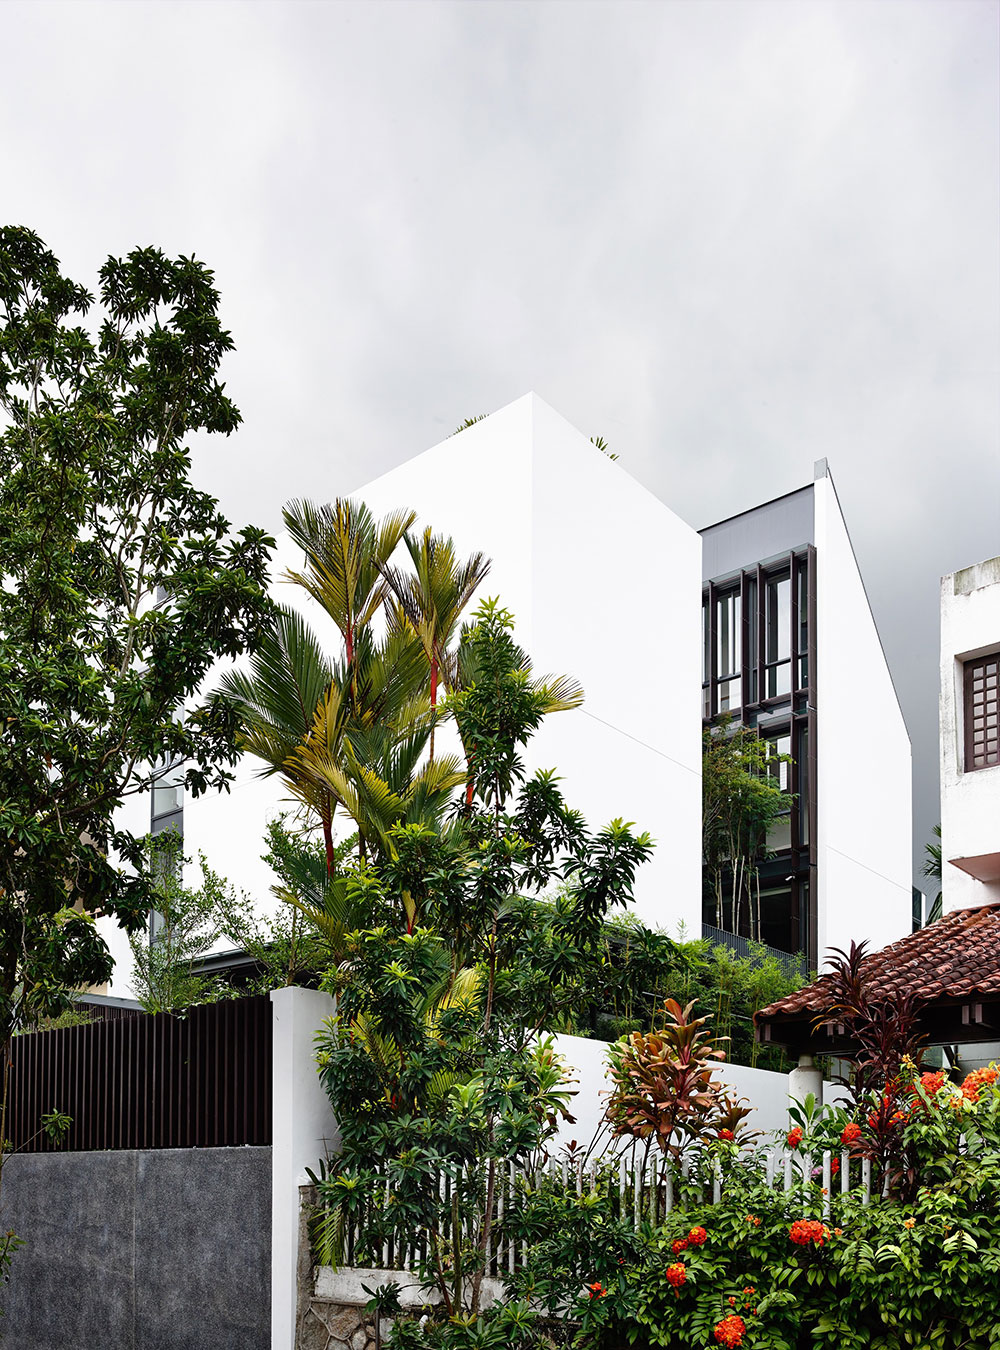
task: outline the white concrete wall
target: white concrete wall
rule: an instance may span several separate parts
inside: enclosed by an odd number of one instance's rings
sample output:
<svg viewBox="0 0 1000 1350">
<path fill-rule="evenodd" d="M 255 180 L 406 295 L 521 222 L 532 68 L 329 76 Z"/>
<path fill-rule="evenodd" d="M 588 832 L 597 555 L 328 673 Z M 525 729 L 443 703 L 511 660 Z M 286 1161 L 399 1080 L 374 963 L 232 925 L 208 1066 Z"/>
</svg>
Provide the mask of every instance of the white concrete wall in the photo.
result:
<svg viewBox="0 0 1000 1350">
<path fill-rule="evenodd" d="M 582 710 L 550 716 L 528 748 L 527 768 L 558 768 L 568 803 L 582 810 L 593 828 L 622 816 L 658 839 L 658 849 L 636 882 L 636 912 L 645 922 L 674 931 L 679 921 L 700 932 L 700 539 L 695 532 L 535 395 L 528 395 L 360 489 L 357 494 L 378 514 L 404 503 L 417 509 L 421 522 L 454 537 L 461 554 L 481 550 L 494 560 L 483 593 L 496 596 L 515 614 L 517 639 L 531 656 L 537 673 L 570 674 L 582 683 L 587 697 Z"/>
<path fill-rule="evenodd" d="M 827 474 L 817 477 L 814 490 L 817 567 L 817 668 L 818 954 L 821 965 L 830 946 L 847 949 L 851 941 L 866 939 L 878 949 L 911 930 L 911 755 L 908 735 L 831 478 Z"/>
<path fill-rule="evenodd" d="M 1000 853 L 1000 766 L 964 772 L 964 661 L 1000 649 L 1000 558 L 995 558 L 941 578 L 940 753 L 943 876 L 942 881 L 943 909 L 947 911 L 1000 901 L 1000 880 L 983 881 L 961 870 L 950 861 Z"/>
<path fill-rule="evenodd" d="M 299 1187 L 309 1182 L 306 1167 L 317 1173 L 319 1160 L 340 1151 L 340 1135 L 332 1109 L 319 1080 L 315 1058 L 315 1035 L 335 1012 L 334 999 L 319 991 L 290 987 L 271 992 L 273 1023 L 272 1232 L 272 1350 L 294 1350 L 295 1338 L 299 1211 Z"/>
<path fill-rule="evenodd" d="M 555 1149 L 564 1148 L 573 1141 L 586 1148 L 600 1131 L 611 1083 L 607 1071 L 608 1042 L 559 1034 L 555 1039 L 555 1048 L 566 1064 L 574 1092 L 570 1110 L 575 1119 L 573 1124 L 563 1122 L 556 1136 Z M 753 1108 L 747 1124 L 751 1129 L 764 1132 L 787 1129 L 787 1112 L 789 1097 L 789 1078 L 786 1074 L 734 1064 L 721 1064 L 719 1078 Z M 610 1135 L 601 1131 L 598 1152 L 611 1145 Z"/>
<path fill-rule="evenodd" d="M 531 653 L 539 671 L 568 671 L 582 681 L 587 698 L 581 710 L 548 719 L 531 749 L 533 765 L 560 769 L 569 802 L 583 811 L 592 827 L 619 816 L 652 833 L 658 848 L 636 880 L 636 911 L 645 923 L 675 931 L 681 921 L 691 934 L 701 931 L 701 774 L 700 667 L 701 543 L 699 535 L 542 401 L 533 397 L 534 443 L 532 499 L 533 590 Z"/>
</svg>

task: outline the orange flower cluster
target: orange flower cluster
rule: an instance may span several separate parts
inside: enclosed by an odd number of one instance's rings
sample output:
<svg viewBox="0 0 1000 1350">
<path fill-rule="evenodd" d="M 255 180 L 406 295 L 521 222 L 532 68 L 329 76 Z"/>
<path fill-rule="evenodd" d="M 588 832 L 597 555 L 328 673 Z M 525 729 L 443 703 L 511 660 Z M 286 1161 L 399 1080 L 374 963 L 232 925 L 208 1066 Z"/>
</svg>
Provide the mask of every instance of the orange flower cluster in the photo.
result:
<svg viewBox="0 0 1000 1350">
<path fill-rule="evenodd" d="M 797 1126 L 788 1132 L 787 1137 L 787 1146 L 791 1149 L 798 1149 L 803 1137 L 803 1132 L 801 1128 Z"/>
<path fill-rule="evenodd" d="M 588 1286 L 587 1285 L 589 1299 L 596 1298 L 601 1298 L 605 1297 L 607 1292 L 599 1281 L 596 1281 Z"/>
<path fill-rule="evenodd" d="M 718 1131 L 718 1139 L 726 1141 L 730 1141 L 734 1140 L 734 1133 L 731 1129 L 723 1128 Z"/>
<path fill-rule="evenodd" d="M 794 1221 L 789 1231 L 790 1240 L 795 1244 L 805 1246 L 812 1242 L 821 1247 L 830 1236 L 830 1230 L 819 1221 L 804 1219 Z"/>
<path fill-rule="evenodd" d="M 706 1229 L 700 1226 L 695 1226 L 690 1230 L 687 1240 L 690 1245 L 695 1246 L 703 1245 L 706 1241 L 708 1236 Z"/>
<path fill-rule="evenodd" d="M 689 1247 L 689 1242 L 687 1238 L 684 1238 L 673 1241 L 671 1248 L 673 1255 L 678 1256 Z"/>
<path fill-rule="evenodd" d="M 730 1314 L 717 1324 L 714 1329 L 714 1337 L 718 1344 L 731 1350 L 742 1345 L 746 1327 L 744 1320 L 738 1315 Z"/>
<path fill-rule="evenodd" d="M 996 1084 L 998 1076 L 998 1068 L 993 1064 L 973 1071 L 964 1080 L 961 1087 L 962 1094 L 969 1102 L 978 1103 L 980 1092 L 984 1086 L 992 1086 Z"/>
<path fill-rule="evenodd" d="M 743 1304 L 744 1308 L 750 1309 L 755 1314 L 757 1309 L 751 1307 L 755 1290 L 754 1286 L 747 1286 L 742 1290 Z M 738 1300 L 737 1296 L 731 1295 L 727 1300 L 729 1305 L 734 1308 L 737 1304 Z"/>
<path fill-rule="evenodd" d="M 749 1213 L 746 1217 L 747 1222 L 755 1227 L 759 1227 L 762 1221 L 759 1217 Z"/>
<path fill-rule="evenodd" d="M 855 1122 L 849 1122 L 845 1127 L 841 1136 L 841 1143 L 846 1146 L 860 1139 L 863 1133 L 861 1126 Z"/>
<path fill-rule="evenodd" d="M 687 1274 L 685 1265 L 681 1262 L 676 1262 L 667 1267 L 666 1273 L 666 1278 L 668 1282 L 673 1288 L 678 1289 L 686 1282 Z"/>
<path fill-rule="evenodd" d="M 919 1083 L 926 1095 L 930 1097 L 940 1090 L 946 1080 L 946 1073 L 942 1070 L 931 1072 L 925 1072 L 920 1076 Z M 916 1094 L 915 1084 L 911 1090 Z"/>
</svg>

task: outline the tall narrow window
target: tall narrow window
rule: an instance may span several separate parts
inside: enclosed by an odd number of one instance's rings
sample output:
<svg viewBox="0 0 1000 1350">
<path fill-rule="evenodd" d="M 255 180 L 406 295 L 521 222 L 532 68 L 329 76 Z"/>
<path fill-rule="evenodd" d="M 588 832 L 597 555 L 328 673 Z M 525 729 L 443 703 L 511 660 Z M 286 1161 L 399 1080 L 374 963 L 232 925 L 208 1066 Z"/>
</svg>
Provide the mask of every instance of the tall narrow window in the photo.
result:
<svg viewBox="0 0 1000 1350">
<path fill-rule="evenodd" d="M 808 847 L 810 835 L 809 826 L 809 744 L 808 725 L 799 728 L 797 755 L 798 797 L 799 847 Z"/>
<path fill-rule="evenodd" d="M 1000 652 L 966 662 L 964 667 L 965 717 L 965 771 L 979 770 L 1000 764 Z"/>
<path fill-rule="evenodd" d="M 747 582 L 747 662 L 750 688 L 748 702 L 755 703 L 758 698 L 758 678 L 757 674 L 758 654 L 758 629 L 757 584 L 755 579 L 749 578 Z"/>
<path fill-rule="evenodd" d="M 790 579 L 787 575 L 783 577 L 769 578 L 766 584 L 766 636 L 765 640 L 766 680 L 766 698 L 773 698 L 789 694 L 791 690 L 791 671 L 790 667 L 791 645 Z"/>
<path fill-rule="evenodd" d="M 739 591 L 732 591 L 716 597 L 716 628 L 718 695 L 719 712 L 733 711 L 741 706 L 741 634 L 742 630 L 741 599 Z"/>
<path fill-rule="evenodd" d="M 798 633 L 796 637 L 796 649 L 798 661 L 796 688 L 807 688 L 809 684 L 808 655 L 808 566 L 803 562 L 798 565 L 796 574 L 797 585 Z"/>
<path fill-rule="evenodd" d="M 702 678 L 703 700 L 702 716 L 707 719 L 711 717 L 711 690 L 712 662 L 709 616 L 709 603 L 706 597 L 702 604 Z"/>
<path fill-rule="evenodd" d="M 770 766 L 770 774 L 784 794 L 790 792 L 790 769 L 791 737 L 787 731 L 768 738 L 771 744 L 773 757 Z M 774 820 L 768 830 L 767 847 L 772 852 L 788 851 L 792 847 L 791 830 L 791 799 L 789 799 L 786 810 Z"/>
<path fill-rule="evenodd" d="M 159 876 L 168 873 L 178 880 L 181 864 L 183 836 L 183 783 L 186 769 L 182 763 L 163 766 L 154 782 L 152 791 L 150 834 L 156 836 L 172 832 L 177 836 L 176 847 L 163 848 L 154 855 L 153 865 Z M 163 927 L 163 916 L 154 910 L 150 915 L 149 933 L 150 941 L 154 940 Z"/>
</svg>

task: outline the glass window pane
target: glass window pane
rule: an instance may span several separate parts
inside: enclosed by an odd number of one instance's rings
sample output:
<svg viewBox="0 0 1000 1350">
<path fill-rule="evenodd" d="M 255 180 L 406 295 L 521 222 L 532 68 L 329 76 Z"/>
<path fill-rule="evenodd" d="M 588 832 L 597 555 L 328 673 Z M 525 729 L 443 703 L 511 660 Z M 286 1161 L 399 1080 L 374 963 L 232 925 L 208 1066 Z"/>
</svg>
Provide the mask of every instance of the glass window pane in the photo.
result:
<svg viewBox="0 0 1000 1350">
<path fill-rule="evenodd" d="M 769 667 L 766 673 L 766 698 L 772 698 L 790 694 L 791 669 L 790 662 L 784 662 L 783 664 Z"/>
<path fill-rule="evenodd" d="M 797 755 L 799 823 L 800 842 L 802 846 L 808 846 L 809 840 L 809 775 L 808 752 L 808 727 L 802 727 L 799 733 L 799 742 Z"/>
<path fill-rule="evenodd" d="M 708 601 L 705 597 L 702 607 L 702 683 L 709 681 L 711 674 L 711 656 L 709 646 Z"/>
<path fill-rule="evenodd" d="M 807 572 L 806 565 L 801 565 L 798 570 L 797 576 L 798 632 L 798 652 L 803 653 L 808 650 L 808 595 Z"/>
<path fill-rule="evenodd" d="M 767 581 L 767 610 L 766 659 L 768 663 L 784 660 L 790 656 L 790 581 L 787 577 Z"/>
<path fill-rule="evenodd" d="M 160 815 L 168 815 L 173 811 L 179 811 L 184 800 L 184 788 L 178 783 L 171 783 L 161 780 L 152 790 L 152 813 L 154 819 Z"/>
<path fill-rule="evenodd" d="M 723 712 L 737 710 L 741 705 L 740 694 L 741 678 L 736 678 L 728 681 L 720 682 L 718 689 L 719 711 Z"/>
<path fill-rule="evenodd" d="M 791 850 L 791 818 L 790 813 L 778 817 L 770 826 L 767 837 L 767 847 L 771 852 Z"/>
<path fill-rule="evenodd" d="M 774 758 L 770 767 L 772 777 L 778 779 L 778 785 L 783 792 L 789 791 L 790 785 L 790 765 L 787 760 L 778 757 L 789 756 L 791 752 L 791 736 L 787 733 L 771 738 Z"/>
<path fill-rule="evenodd" d="M 718 674 L 719 678 L 734 674 L 741 669 L 741 599 L 738 592 L 732 592 L 718 597 L 716 603 L 716 617 L 718 660 Z"/>
</svg>

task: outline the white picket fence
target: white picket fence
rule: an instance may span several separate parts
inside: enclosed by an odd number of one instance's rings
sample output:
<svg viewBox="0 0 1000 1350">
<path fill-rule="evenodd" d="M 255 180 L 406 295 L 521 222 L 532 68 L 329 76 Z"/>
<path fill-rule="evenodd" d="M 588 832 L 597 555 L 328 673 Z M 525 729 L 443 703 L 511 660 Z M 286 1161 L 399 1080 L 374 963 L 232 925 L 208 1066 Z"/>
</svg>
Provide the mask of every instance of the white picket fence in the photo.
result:
<svg viewBox="0 0 1000 1350">
<path fill-rule="evenodd" d="M 514 1273 L 527 1258 L 527 1245 L 504 1233 L 504 1219 L 519 1183 L 534 1188 L 546 1177 L 582 1195 L 602 1186 L 610 1187 L 613 1217 L 637 1230 L 645 1223 L 661 1224 L 674 1209 L 720 1202 L 724 1187 L 721 1173 L 687 1156 L 680 1167 L 656 1151 L 610 1161 L 601 1157 L 583 1160 L 553 1156 L 519 1170 L 512 1165 L 495 1178 L 492 1231 L 486 1247 L 486 1273 L 500 1277 Z M 872 1172 L 869 1160 L 852 1159 L 847 1151 L 805 1155 L 779 1146 L 758 1150 L 738 1165 L 755 1170 L 768 1187 L 788 1193 L 801 1187 L 829 1220 L 834 1196 L 856 1190 L 864 1207 L 872 1202 Z M 409 1269 L 428 1257 L 426 1236 L 395 1234 L 382 1241 L 381 1252 L 367 1252 L 386 1268 Z M 344 1265 L 358 1264 L 366 1222 L 360 1216 L 345 1233 Z M 442 1211 L 449 1211 L 454 1187 L 451 1177 L 440 1177 L 438 1184 Z M 393 1201 L 390 1181 L 385 1180 L 384 1205 L 376 1203 L 383 1215 L 391 1212 Z M 452 1225 L 446 1217 L 442 1236 L 446 1242 L 453 1238 Z M 458 1186 L 469 1183 L 469 1174 L 462 1174 Z"/>
</svg>

